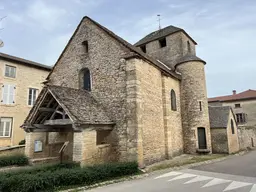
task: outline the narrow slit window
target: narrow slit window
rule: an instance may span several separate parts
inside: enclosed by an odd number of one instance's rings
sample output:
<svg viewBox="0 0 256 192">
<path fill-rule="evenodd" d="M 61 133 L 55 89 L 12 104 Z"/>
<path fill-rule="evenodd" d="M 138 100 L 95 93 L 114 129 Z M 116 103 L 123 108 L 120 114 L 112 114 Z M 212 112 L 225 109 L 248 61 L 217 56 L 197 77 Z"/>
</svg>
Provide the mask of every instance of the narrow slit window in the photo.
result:
<svg viewBox="0 0 256 192">
<path fill-rule="evenodd" d="M 176 98 L 176 94 L 174 90 L 172 89 L 170 94 L 171 98 L 171 108 L 173 111 L 177 111 Z"/>
<path fill-rule="evenodd" d="M 160 39 L 159 42 L 160 48 L 166 47 L 167 43 L 166 42 L 166 38 L 162 38 L 164 39 Z"/>
<path fill-rule="evenodd" d="M 202 110 L 202 101 L 199 101 L 199 108 L 201 112 Z"/>
<path fill-rule="evenodd" d="M 232 134 L 235 134 L 234 125 L 234 123 L 232 119 L 231 120 L 231 126 Z"/>
<path fill-rule="evenodd" d="M 88 53 L 89 48 L 88 45 L 88 41 L 83 41 L 82 43 L 84 47 L 86 53 Z"/>
<path fill-rule="evenodd" d="M 191 53 L 191 46 L 189 41 L 187 41 L 187 47 L 188 53 Z"/>
</svg>

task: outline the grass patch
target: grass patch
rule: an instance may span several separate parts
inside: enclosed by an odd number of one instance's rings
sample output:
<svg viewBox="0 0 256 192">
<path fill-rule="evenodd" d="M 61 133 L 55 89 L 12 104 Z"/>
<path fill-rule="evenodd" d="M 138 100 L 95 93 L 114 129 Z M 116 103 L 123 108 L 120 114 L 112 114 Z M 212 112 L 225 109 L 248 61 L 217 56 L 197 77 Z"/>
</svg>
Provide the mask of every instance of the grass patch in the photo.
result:
<svg viewBox="0 0 256 192">
<path fill-rule="evenodd" d="M 29 164 L 29 160 L 28 159 L 25 155 L 21 154 L 17 154 L 15 155 L 1 156 L 0 159 L 0 167 L 13 166 L 13 165 L 20 166 L 28 165 Z"/>
<path fill-rule="evenodd" d="M 183 158 L 180 158 L 168 160 L 160 163 L 158 163 L 149 167 L 148 171 L 153 171 L 170 168 L 175 167 L 183 166 L 185 165 L 197 163 L 210 160 L 221 158 L 227 156 L 226 154 L 211 154 L 209 155 L 201 155 L 191 156 L 187 156 Z"/>
<path fill-rule="evenodd" d="M 118 178 L 124 176 L 132 175 L 139 172 L 137 162 L 127 162 L 125 163 L 114 163 L 83 167 L 83 168 L 78 167 L 77 164 L 73 164 L 55 165 L 39 167 L 31 168 L 26 170 L 12 171 L 8 173 L 0 173 L 0 191 L 17 192 L 15 191 L 24 192 L 49 191 L 53 191 L 65 187 L 82 186 L 86 186 L 105 181 Z"/>
</svg>

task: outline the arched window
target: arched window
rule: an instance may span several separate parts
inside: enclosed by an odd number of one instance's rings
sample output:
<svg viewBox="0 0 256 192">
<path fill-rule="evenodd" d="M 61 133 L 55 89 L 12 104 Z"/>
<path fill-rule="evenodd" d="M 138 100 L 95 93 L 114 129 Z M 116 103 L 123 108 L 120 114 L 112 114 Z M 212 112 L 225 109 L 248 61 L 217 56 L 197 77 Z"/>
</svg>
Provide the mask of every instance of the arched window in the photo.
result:
<svg viewBox="0 0 256 192">
<path fill-rule="evenodd" d="M 85 68 L 81 70 L 79 76 L 79 80 L 80 88 L 88 91 L 91 91 L 91 79 L 90 70 L 87 68 Z"/>
<path fill-rule="evenodd" d="M 176 101 L 176 95 L 174 90 L 172 89 L 170 94 L 171 98 L 171 108 L 174 112 L 175 111 L 177 110 Z"/>
<path fill-rule="evenodd" d="M 232 134 L 235 134 L 234 125 L 234 123 L 232 119 L 231 120 L 231 126 Z"/>
</svg>

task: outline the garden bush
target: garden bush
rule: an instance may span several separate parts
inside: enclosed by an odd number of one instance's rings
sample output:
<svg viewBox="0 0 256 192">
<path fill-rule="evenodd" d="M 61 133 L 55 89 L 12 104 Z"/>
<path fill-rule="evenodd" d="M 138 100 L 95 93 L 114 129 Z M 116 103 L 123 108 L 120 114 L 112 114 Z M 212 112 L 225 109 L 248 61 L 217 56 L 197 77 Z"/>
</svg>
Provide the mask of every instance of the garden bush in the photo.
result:
<svg viewBox="0 0 256 192">
<path fill-rule="evenodd" d="M 25 141 L 26 143 L 25 139 L 24 139 L 20 141 L 19 144 L 20 145 L 25 145 Z"/>
<path fill-rule="evenodd" d="M 15 155 L 1 156 L 0 159 L 0 167 L 10 166 L 15 165 L 20 166 L 27 165 L 29 164 L 29 160 L 28 159 L 25 155 L 21 154 L 17 154 Z"/>
<path fill-rule="evenodd" d="M 8 176 L 5 174 L 0 174 L 0 191 L 4 191 L 15 192 L 17 191 L 22 192 L 50 191 L 54 190 L 61 187 L 84 185 L 84 186 L 120 177 L 134 174 L 138 173 L 138 166 L 136 162 L 127 162 L 125 163 L 115 163 L 100 165 L 90 166 L 81 168 L 76 166 L 72 167 L 60 165 L 55 170 L 52 166 L 52 169 L 41 169 L 41 171 L 35 172 L 29 172 L 31 173 L 25 171 L 21 174 L 13 174 Z"/>
</svg>

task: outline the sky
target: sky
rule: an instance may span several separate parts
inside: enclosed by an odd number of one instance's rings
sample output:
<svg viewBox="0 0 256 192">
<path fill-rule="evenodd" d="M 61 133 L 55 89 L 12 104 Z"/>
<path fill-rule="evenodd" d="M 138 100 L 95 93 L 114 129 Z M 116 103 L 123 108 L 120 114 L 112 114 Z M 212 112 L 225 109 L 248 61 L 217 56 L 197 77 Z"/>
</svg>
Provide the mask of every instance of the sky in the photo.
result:
<svg viewBox="0 0 256 192">
<path fill-rule="evenodd" d="M 121 0 L 44 0 L 0 0 L 0 18 L 5 17 L 0 23 L 0 37 L 4 42 L 5 46 L 0 48 L 0 52 L 20 57 L 47 65 L 54 65 L 60 54 L 83 16 L 87 15 L 109 29 L 129 42 L 133 44 L 149 33 L 158 29 L 157 15 L 161 14 L 161 27 L 172 25 L 182 28 L 198 43 L 197 48 L 197 55 L 207 62 L 206 67 L 206 75 L 208 97 L 232 94 L 232 90 L 239 92 L 251 89 L 256 89 L 256 62 L 255 58 L 256 52 L 256 0 L 144 0 L 131 0 L 127 1 Z"/>
</svg>

